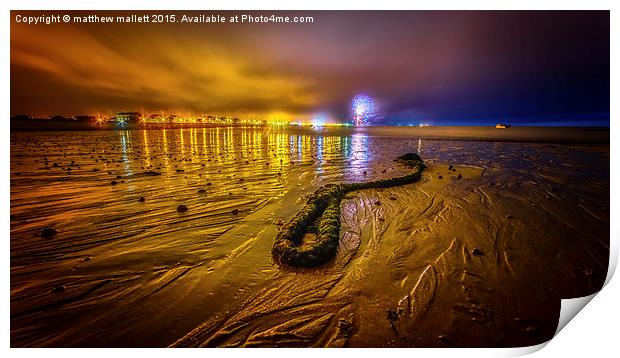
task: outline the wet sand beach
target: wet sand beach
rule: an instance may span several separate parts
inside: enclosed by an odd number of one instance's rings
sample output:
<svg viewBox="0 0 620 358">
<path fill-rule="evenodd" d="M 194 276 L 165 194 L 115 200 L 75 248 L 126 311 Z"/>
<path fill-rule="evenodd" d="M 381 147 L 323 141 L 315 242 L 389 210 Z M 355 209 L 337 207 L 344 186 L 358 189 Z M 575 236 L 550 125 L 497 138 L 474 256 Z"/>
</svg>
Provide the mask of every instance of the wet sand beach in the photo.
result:
<svg viewBox="0 0 620 358">
<path fill-rule="evenodd" d="M 599 290 L 606 276 L 609 250 L 609 129 L 594 128 L 386 128 L 338 128 L 204 128 L 152 130 L 11 133 L 11 347 L 195 347 L 199 346 L 286 347 L 411 347 L 526 346 L 549 340 L 556 330 L 561 298 L 584 296 Z M 419 153 L 427 165 L 420 182 L 387 189 L 370 189 L 349 193 L 341 205 L 341 238 L 335 260 L 314 270 L 282 267 L 273 262 L 271 250 L 277 230 L 303 207 L 306 197 L 324 184 L 375 180 L 404 175 L 409 171 L 392 160 L 407 152 Z"/>
</svg>

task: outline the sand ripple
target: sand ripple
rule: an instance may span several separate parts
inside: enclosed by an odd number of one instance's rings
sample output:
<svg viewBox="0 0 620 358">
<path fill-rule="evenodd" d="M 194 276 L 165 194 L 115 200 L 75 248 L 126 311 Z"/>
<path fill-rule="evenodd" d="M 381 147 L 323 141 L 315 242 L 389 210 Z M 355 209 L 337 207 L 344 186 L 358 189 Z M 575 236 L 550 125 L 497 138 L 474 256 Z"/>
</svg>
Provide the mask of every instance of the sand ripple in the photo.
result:
<svg viewBox="0 0 620 358">
<path fill-rule="evenodd" d="M 11 138 L 11 346 L 504 346 L 534 344 L 549 338 L 556 328 L 560 297 L 584 296 L 599 289 L 606 275 L 609 244 L 609 147 L 431 140 L 358 135 L 332 136 L 239 128 L 154 131 L 52 133 L 12 133 Z M 394 155 L 418 150 L 429 167 L 419 183 L 388 189 L 351 192 L 341 205 L 343 227 L 336 261 L 316 270 L 282 269 L 273 264 L 269 253 L 278 224 L 291 218 L 304 204 L 303 196 L 330 182 L 373 180 L 404 174 L 392 161 Z M 58 234 L 43 239 L 41 229 L 54 227 Z M 175 208 L 183 203 L 190 210 L 180 214 Z M 150 170 L 162 175 L 145 175 Z"/>
</svg>

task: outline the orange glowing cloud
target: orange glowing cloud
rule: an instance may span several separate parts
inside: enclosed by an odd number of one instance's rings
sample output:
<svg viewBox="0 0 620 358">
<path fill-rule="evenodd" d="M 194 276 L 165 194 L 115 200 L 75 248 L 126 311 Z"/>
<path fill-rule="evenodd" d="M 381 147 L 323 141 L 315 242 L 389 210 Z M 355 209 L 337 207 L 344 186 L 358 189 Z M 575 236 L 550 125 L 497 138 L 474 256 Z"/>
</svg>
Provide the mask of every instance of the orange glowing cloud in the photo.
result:
<svg viewBox="0 0 620 358">
<path fill-rule="evenodd" d="M 31 83 L 30 90 L 34 93 L 41 92 L 43 96 L 53 94 L 53 88 L 60 84 L 71 89 L 72 98 L 66 98 L 66 106 L 59 105 L 55 111 L 59 112 L 86 111 L 95 109 L 89 102 L 122 100 L 112 111 L 141 108 L 152 111 L 179 111 L 225 113 L 250 112 L 261 113 L 276 110 L 300 110 L 309 109 L 317 103 L 318 95 L 308 90 L 314 82 L 311 78 L 257 70 L 255 62 L 259 55 L 224 47 L 218 43 L 201 42 L 195 37 L 176 37 L 172 34 L 159 34 L 152 36 L 112 33 L 108 34 L 88 32 L 74 26 L 60 25 L 61 30 L 52 31 L 48 28 L 42 27 L 12 25 L 11 62 L 12 72 Z M 24 103 L 24 111 L 36 103 Z"/>
</svg>

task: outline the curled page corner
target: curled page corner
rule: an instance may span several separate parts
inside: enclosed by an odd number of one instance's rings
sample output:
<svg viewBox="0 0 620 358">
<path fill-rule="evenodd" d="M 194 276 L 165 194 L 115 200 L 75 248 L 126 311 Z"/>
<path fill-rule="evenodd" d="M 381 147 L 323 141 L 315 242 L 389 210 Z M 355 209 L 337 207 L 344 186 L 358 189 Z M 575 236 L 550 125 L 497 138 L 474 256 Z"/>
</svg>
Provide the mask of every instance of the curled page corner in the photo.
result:
<svg viewBox="0 0 620 358">
<path fill-rule="evenodd" d="M 614 274 L 617 266 L 618 256 L 618 246 L 614 239 L 610 239 L 610 255 L 606 279 L 601 290 L 590 295 L 581 297 L 561 300 L 561 306 L 560 315 L 557 328 L 554 337 L 586 306 L 591 300 L 607 286 Z"/>
<path fill-rule="evenodd" d="M 539 351 L 545 347 L 549 342 L 550 341 L 547 341 L 536 345 L 523 347 L 517 347 L 508 349 L 505 356 L 510 357 L 519 357 L 529 355 Z"/>
<path fill-rule="evenodd" d="M 609 250 L 610 256 L 608 264 L 608 270 L 607 274 L 606 279 L 601 290 L 609 283 L 615 272 L 617 266 L 618 258 L 618 246 L 616 241 L 618 241 L 612 237 L 619 237 L 614 234 L 610 239 L 610 245 Z"/>
<path fill-rule="evenodd" d="M 562 299 L 561 302 L 560 316 L 558 321 L 558 325 L 553 337 L 547 341 L 536 345 L 524 347 L 518 347 L 508 350 L 506 356 L 510 357 L 525 356 L 540 351 L 582 310 L 600 291 L 591 295 L 582 297 L 567 299 Z M 610 277 L 611 273 L 607 275 Z"/>
<path fill-rule="evenodd" d="M 521 347 L 510 351 L 509 356 L 522 356 L 534 353 L 544 348 L 587 304 L 607 286 L 614 274 L 617 266 L 618 258 L 618 247 L 613 237 L 610 241 L 610 255 L 607 276 L 602 288 L 598 291 L 590 295 L 586 296 L 561 300 L 561 304 L 560 315 L 557 328 L 552 339 L 537 345 L 526 347 Z"/>
<path fill-rule="evenodd" d="M 590 295 L 576 298 L 566 299 L 561 299 L 561 306 L 560 315 L 557 328 L 555 334 L 554 332 L 554 337 L 586 306 L 600 291 Z"/>
</svg>

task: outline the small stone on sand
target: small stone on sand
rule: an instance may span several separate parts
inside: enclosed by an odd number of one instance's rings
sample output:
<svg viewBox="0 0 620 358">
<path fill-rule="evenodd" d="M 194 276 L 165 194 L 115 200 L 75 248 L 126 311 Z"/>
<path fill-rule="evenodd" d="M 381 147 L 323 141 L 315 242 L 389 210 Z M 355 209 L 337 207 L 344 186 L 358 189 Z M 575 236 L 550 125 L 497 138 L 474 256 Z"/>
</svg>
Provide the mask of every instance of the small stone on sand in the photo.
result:
<svg viewBox="0 0 620 358">
<path fill-rule="evenodd" d="M 540 333 L 540 331 L 537 327 L 533 326 L 529 326 L 524 329 L 524 330 L 527 334 L 532 335 L 536 335 Z"/>
<path fill-rule="evenodd" d="M 388 309 L 387 312 L 387 319 L 392 322 L 396 321 L 397 320 L 399 315 L 397 311 L 392 309 Z"/>
<path fill-rule="evenodd" d="M 42 229 L 41 233 L 41 237 L 46 238 L 50 238 L 55 235 L 57 234 L 57 230 L 54 230 L 56 229 L 49 227 L 45 227 L 47 228 Z"/>
<path fill-rule="evenodd" d="M 66 286 L 64 285 L 58 285 L 53 288 L 52 287 L 52 292 L 57 293 L 58 293 L 62 292 L 66 290 Z"/>
</svg>

